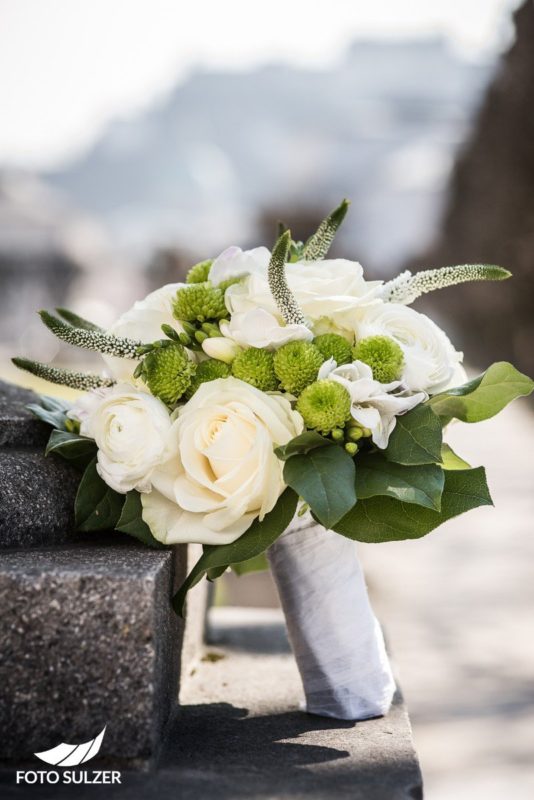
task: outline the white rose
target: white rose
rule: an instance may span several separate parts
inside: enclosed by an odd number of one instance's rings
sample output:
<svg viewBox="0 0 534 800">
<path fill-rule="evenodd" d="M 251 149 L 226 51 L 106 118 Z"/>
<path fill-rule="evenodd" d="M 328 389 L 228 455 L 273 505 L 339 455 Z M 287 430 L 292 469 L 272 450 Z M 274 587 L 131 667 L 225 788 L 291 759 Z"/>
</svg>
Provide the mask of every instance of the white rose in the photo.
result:
<svg viewBox="0 0 534 800">
<path fill-rule="evenodd" d="M 314 323 L 319 323 L 324 318 L 328 318 L 333 325 L 342 330 L 352 329 L 352 319 L 357 308 L 379 302 L 375 296 L 383 281 L 366 281 L 363 276 L 363 269 L 359 263 L 340 259 L 312 262 L 299 262 L 286 264 L 286 273 L 288 284 L 305 316 Z M 239 283 L 229 287 L 225 293 L 226 304 L 231 314 L 242 313 L 260 307 L 280 319 L 282 318 L 270 293 L 266 267 L 263 271 L 257 270 Z"/>
<path fill-rule="evenodd" d="M 143 518 L 157 539 L 168 544 L 183 542 L 199 542 L 205 544 L 224 544 L 232 542 L 244 533 L 256 518 L 262 519 L 274 506 L 285 487 L 283 479 L 283 464 L 272 451 L 275 446 L 285 444 L 303 430 L 303 420 L 283 396 L 266 394 L 235 378 L 226 378 L 203 383 L 191 399 L 181 410 L 172 427 L 172 437 L 167 461 L 152 475 L 153 491 L 142 496 Z"/>
<path fill-rule="evenodd" d="M 100 476 L 112 489 L 123 494 L 133 489 L 143 492 L 149 491 L 151 487 L 151 474 L 163 458 L 171 426 L 171 420 L 167 408 L 159 399 L 128 384 L 117 384 L 111 388 L 87 393 L 70 412 L 73 416 L 81 421 L 80 434 L 94 439 L 98 447 L 97 470 Z"/>
<path fill-rule="evenodd" d="M 221 321 L 220 329 L 224 336 L 229 338 L 242 347 L 253 347 L 274 350 L 291 341 L 301 340 L 310 341 L 314 338 L 312 331 L 303 324 L 281 324 L 276 316 L 261 308 L 256 308 L 245 312 L 232 314 L 230 322 Z"/>
<path fill-rule="evenodd" d="M 351 398 L 351 415 L 360 425 L 371 430 L 373 443 L 381 449 L 386 449 L 389 438 L 396 425 L 396 416 L 405 413 L 428 398 L 426 393 L 422 392 L 407 396 L 403 391 L 392 393 L 402 387 L 400 382 L 396 381 L 388 384 L 382 384 L 373 379 L 371 367 L 360 361 L 337 367 L 334 359 L 329 359 L 320 369 L 318 378 L 334 380 L 346 388 Z"/>
<path fill-rule="evenodd" d="M 433 394 L 441 391 L 450 385 L 463 358 L 463 354 L 456 351 L 445 333 L 428 317 L 405 305 L 390 303 L 384 303 L 376 306 L 361 309 L 356 316 L 355 331 L 357 339 L 375 335 L 385 335 L 391 337 L 400 345 L 404 354 L 405 364 L 401 380 L 405 387 L 412 391 L 425 391 Z"/>
<path fill-rule="evenodd" d="M 217 285 L 224 281 L 254 273 L 267 274 L 267 270 L 271 255 L 270 251 L 265 247 L 259 247 L 251 250 L 245 251 L 238 247 L 232 246 L 223 251 L 213 262 L 209 274 L 209 279 L 213 285 Z"/>
<path fill-rule="evenodd" d="M 166 285 L 148 295 L 144 300 L 138 301 L 111 326 L 108 332 L 118 336 L 134 339 L 145 343 L 149 343 L 165 337 L 160 327 L 164 324 L 168 324 L 179 333 L 183 332 L 183 325 L 173 317 L 173 304 L 177 291 L 186 284 L 180 283 Z M 118 381 L 133 381 L 132 375 L 139 361 L 135 360 L 102 355 L 114 379 Z"/>
</svg>

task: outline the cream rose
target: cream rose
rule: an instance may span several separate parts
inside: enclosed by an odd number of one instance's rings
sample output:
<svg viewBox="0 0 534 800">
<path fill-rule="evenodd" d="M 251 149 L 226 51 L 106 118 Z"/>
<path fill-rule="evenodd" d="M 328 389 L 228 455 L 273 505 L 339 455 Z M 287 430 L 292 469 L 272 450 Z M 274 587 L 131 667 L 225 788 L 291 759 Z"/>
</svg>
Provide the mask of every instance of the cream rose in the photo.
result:
<svg viewBox="0 0 534 800">
<path fill-rule="evenodd" d="M 356 308 L 379 302 L 375 297 L 383 281 L 366 281 L 363 276 L 363 269 L 359 263 L 342 259 L 290 263 L 286 265 L 286 274 L 289 286 L 304 314 L 313 323 L 319 323 L 324 318 L 328 318 L 333 325 L 342 330 L 351 329 L 353 316 Z M 247 312 L 257 308 L 261 308 L 280 319 L 280 314 L 270 292 L 266 269 L 257 269 L 238 284 L 229 287 L 225 296 L 227 306 L 232 315 Z"/>
<path fill-rule="evenodd" d="M 385 335 L 394 339 L 403 349 L 405 364 L 401 380 L 405 387 L 411 391 L 424 391 L 434 394 L 450 386 L 451 382 L 461 371 L 457 369 L 463 358 L 463 354 L 456 351 L 445 333 L 431 320 L 426 316 L 405 305 L 390 303 L 382 303 L 376 306 L 359 309 L 355 319 L 355 331 L 357 339 L 375 335 Z"/>
<path fill-rule="evenodd" d="M 167 460 L 152 475 L 153 492 L 142 495 L 143 518 L 157 539 L 168 544 L 183 542 L 199 542 L 205 544 L 224 544 L 232 542 L 245 532 L 256 518 L 262 519 L 274 506 L 285 487 L 283 479 L 283 465 L 272 451 L 275 446 L 285 444 L 303 430 L 303 420 L 283 396 L 266 394 L 235 378 L 226 378 L 203 383 L 192 398 L 182 409 L 172 426 Z"/>
<path fill-rule="evenodd" d="M 97 470 L 102 479 L 114 490 L 123 494 L 133 489 L 143 492 L 149 491 L 151 487 L 151 474 L 163 458 L 171 428 L 171 420 L 166 406 L 152 395 L 127 384 L 118 384 L 109 389 L 98 390 L 83 396 L 69 414 L 80 420 L 80 433 L 94 439 L 98 447 Z"/>
<path fill-rule="evenodd" d="M 166 285 L 148 295 L 143 300 L 135 302 L 131 308 L 120 316 L 118 320 L 111 326 L 108 332 L 118 336 L 134 339 L 146 343 L 150 343 L 156 340 L 164 338 L 161 328 L 162 324 L 168 324 L 179 333 L 183 332 L 183 325 L 173 317 L 173 302 L 178 290 L 186 284 L 180 283 Z M 125 359 L 106 355 L 102 355 L 114 379 L 120 381 L 134 382 L 132 376 L 138 362 L 132 359 Z M 140 381 L 135 384 L 141 385 Z"/>
</svg>

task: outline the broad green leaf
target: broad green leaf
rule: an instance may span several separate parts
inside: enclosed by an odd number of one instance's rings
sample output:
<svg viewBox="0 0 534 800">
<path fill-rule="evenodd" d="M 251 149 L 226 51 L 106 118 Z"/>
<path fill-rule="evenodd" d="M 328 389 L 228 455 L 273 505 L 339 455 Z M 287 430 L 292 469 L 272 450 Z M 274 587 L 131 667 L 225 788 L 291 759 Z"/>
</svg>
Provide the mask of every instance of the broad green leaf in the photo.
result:
<svg viewBox="0 0 534 800">
<path fill-rule="evenodd" d="M 442 426 L 439 419 L 427 405 L 420 405 L 405 414 L 397 417 L 395 428 L 389 439 L 388 447 L 384 452 L 385 457 L 392 462 L 408 465 L 435 464 L 440 462 L 441 456 L 442 432 Z"/>
<path fill-rule="evenodd" d="M 431 408 L 438 415 L 447 419 L 453 418 L 472 423 L 489 419 L 498 413 L 507 405 L 516 398 L 529 395 L 534 390 L 534 382 L 527 376 L 517 371 L 513 365 L 507 362 L 497 362 L 489 367 L 481 376 L 463 385 L 434 396 L 425 405 Z"/>
<path fill-rule="evenodd" d="M 39 398 L 40 402 L 29 404 L 25 407 L 30 411 L 38 418 L 58 430 L 66 430 L 67 413 L 70 409 L 70 404 L 57 398 L 41 395 Z"/>
<path fill-rule="evenodd" d="M 167 547 L 163 543 L 159 542 L 153 535 L 149 527 L 142 518 L 142 506 L 140 494 L 137 491 L 133 490 L 127 493 L 120 517 L 115 527 L 117 531 L 123 532 L 133 537 L 148 546 L 157 549 L 161 549 Z"/>
<path fill-rule="evenodd" d="M 82 477 L 75 500 L 75 518 L 77 528 L 82 531 L 106 530 L 115 528 L 120 517 L 125 497 L 111 489 L 99 476 L 96 469 L 96 458 L 94 458 L 87 467 Z"/>
<path fill-rule="evenodd" d="M 269 563 L 265 554 L 266 553 L 262 553 L 246 561 L 231 565 L 232 570 L 238 575 L 242 575 L 254 572 L 269 570 Z"/>
<path fill-rule="evenodd" d="M 354 509 L 334 526 L 335 531 L 349 538 L 364 542 L 383 542 L 419 538 L 427 534 L 444 522 L 469 510 L 484 505 L 493 505 L 487 486 L 484 469 L 480 467 L 475 469 L 463 470 L 456 470 L 445 472 L 445 484 L 441 501 L 441 511 L 437 512 L 421 506 L 405 503 L 389 497 L 373 497 L 363 500 L 359 500 Z"/>
<path fill-rule="evenodd" d="M 442 443 L 441 460 L 441 465 L 444 470 L 468 469 L 471 465 L 455 453 L 447 443 Z"/>
<path fill-rule="evenodd" d="M 327 447 L 316 448 L 305 454 L 294 455 L 284 464 L 284 481 L 306 501 L 315 515 L 326 528 L 330 528 L 346 514 L 354 505 L 357 499 L 355 488 L 355 472 L 354 461 L 343 448 L 336 444 L 332 444 Z"/>
<path fill-rule="evenodd" d="M 84 471 L 87 466 L 96 455 L 97 448 L 94 440 L 77 434 L 65 431 L 54 429 L 51 434 L 46 448 L 45 455 L 52 453 L 59 455 L 70 462 L 78 469 Z"/>
<path fill-rule="evenodd" d="M 393 497 L 404 502 L 415 504 L 439 511 L 441 504 L 441 497 L 444 485 L 444 477 L 443 470 L 439 465 L 431 464 L 409 466 L 387 461 L 380 452 L 367 455 L 363 454 L 357 461 L 356 468 L 356 492 L 359 502 L 363 499 L 379 495 Z"/>
<path fill-rule="evenodd" d="M 331 446 L 332 442 L 314 431 L 306 431 L 299 435 L 286 444 L 275 448 L 275 453 L 280 460 L 286 460 L 297 454 L 304 454 L 309 452 L 314 449 L 327 446 Z"/>
<path fill-rule="evenodd" d="M 223 565 L 219 567 L 214 567 L 206 571 L 206 576 L 209 582 L 213 582 L 223 574 L 228 569 L 228 565 Z"/>
<path fill-rule="evenodd" d="M 212 569 L 249 560 L 267 550 L 289 525 L 295 513 L 298 497 L 292 489 L 287 488 L 280 497 L 272 511 L 267 514 L 261 522 L 257 519 L 245 533 L 231 544 L 223 545 L 208 545 L 204 547 L 204 552 L 172 600 L 173 609 L 182 617 L 187 591 L 199 581 L 205 573 Z"/>
</svg>

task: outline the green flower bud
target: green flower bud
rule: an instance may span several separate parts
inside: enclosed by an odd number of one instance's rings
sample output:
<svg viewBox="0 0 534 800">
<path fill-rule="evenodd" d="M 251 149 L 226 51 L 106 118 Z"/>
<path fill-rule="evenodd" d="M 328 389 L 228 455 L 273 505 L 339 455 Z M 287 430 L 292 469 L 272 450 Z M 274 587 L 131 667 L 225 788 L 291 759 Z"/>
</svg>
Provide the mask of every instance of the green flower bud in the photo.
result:
<svg viewBox="0 0 534 800">
<path fill-rule="evenodd" d="M 355 442 L 359 441 L 364 435 L 362 428 L 358 426 L 351 426 L 347 428 L 346 433 L 347 437 L 350 441 Z"/>
<path fill-rule="evenodd" d="M 200 262 L 191 267 L 186 276 L 186 283 L 191 284 L 202 283 L 208 280 L 209 273 L 213 260 L 207 260 Z"/>
<path fill-rule="evenodd" d="M 324 360 L 320 351 L 314 344 L 304 341 L 294 341 L 284 345 L 274 354 L 274 370 L 284 390 L 294 394 L 298 394 L 316 379 L 320 367 Z"/>
<path fill-rule="evenodd" d="M 401 348 L 390 336 L 376 335 L 359 340 L 353 349 L 353 359 L 364 362 L 371 367 L 374 379 L 381 383 L 389 383 L 398 380 L 401 376 L 404 364 L 404 356 Z"/>
<path fill-rule="evenodd" d="M 343 337 L 337 334 L 331 333 L 326 333 L 315 338 L 313 342 L 322 354 L 325 360 L 332 358 L 336 361 L 338 365 L 349 364 L 352 360 L 352 348 L 348 341 Z"/>
<path fill-rule="evenodd" d="M 340 428 L 334 428 L 330 433 L 331 437 L 334 441 L 339 442 L 344 440 L 344 431 Z"/>
<path fill-rule="evenodd" d="M 351 456 L 353 456 L 357 453 L 359 448 L 357 444 L 353 442 L 349 442 L 345 444 L 345 449 L 347 453 Z"/>
<path fill-rule="evenodd" d="M 273 358 L 273 354 L 268 351 L 256 348 L 250 348 L 239 353 L 232 362 L 232 373 L 235 377 L 240 379 L 263 391 L 275 391 L 279 388 L 279 383 L 274 370 Z"/>
<path fill-rule="evenodd" d="M 316 429 L 325 435 L 336 428 L 343 428 L 346 422 L 350 418 L 351 400 L 349 393 L 343 386 L 333 380 L 319 380 L 306 387 L 298 399 L 296 407 L 302 416 L 307 428 Z"/>
<path fill-rule="evenodd" d="M 197 364 L 196 372 L 191 381 L 191 383 L 185 394 L 186 399 L 190 399 L 202 383 L 221 378 L 229 377 L 230 373 L 230 367 L 223 362 L 213 359 L 208 359 Z"/>
<path fill-rule="evenodd" d="M 220 288 L 211 286 L 209 282 L 190 284 L 178 290 L 174 303 L 173 313 L 176 319 L 191 322 L 197 321 L 201 323 L 210 320 L 218 320 L 228 316 L 224 300 L 224 293 Z M 186 329 L 187 334 L 190 331 Z"/>
<path fill-rule="evenodd" d="M 182 345 L 178 343 L 173 343 L 167 346 L 154 349 L 144 358 L 141 367 L 141 376 L 153 395 L 157 397 L 170 406 L 175 404 L 187 390 L 191 383 L 192 378 L 195 374 L 196 366 L 189 358 Z"/>
</svg>

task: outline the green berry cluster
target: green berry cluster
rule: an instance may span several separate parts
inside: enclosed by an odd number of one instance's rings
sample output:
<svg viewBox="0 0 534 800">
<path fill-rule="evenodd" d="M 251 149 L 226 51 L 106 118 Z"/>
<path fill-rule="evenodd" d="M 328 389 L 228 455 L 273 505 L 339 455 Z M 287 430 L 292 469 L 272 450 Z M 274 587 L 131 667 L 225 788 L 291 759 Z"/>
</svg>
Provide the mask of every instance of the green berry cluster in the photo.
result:
<svg viewBox="0 0 534 800">
<path fill-rule="evenodd" d="M 164 342 L 162 346 L 152 349 L 144 358 L 141 364 L 140 375 L 153 395 L 157 397 L 170 406 L 174 405 L 184 394 L 189 387 L 196 370 L 196 365 L 191 361 L 182 345 L 176 342 Z"/>
<path fill-rule="evenodd" d="M 187 273 L 186 278 L 186 283 L 191 284 L 202 283 L 207 281 L 213 260 L 209 259 L 198 263 L 192 266 Z"/>
<path fill-rule="evenodd" d="M 224 291 L 218 287 L 213 287 L 209 281 L 199 283 L 192 283 L 178 290 L 173 306 L 173 313 L 176 319 L 181 321 L 202 323 L 212 320 L 219 320 L 228 316 L 224 298 Z"/>
<path fill-rule="evenodd" d="M 326 333 L 316 337 L 313 342 L 322 354 L 325 360 L 332 358 L 336 361 L 338 366 L 352 362 L 352 348 L 348 341 L 341 335 L 333 333 Z"/>
<path fill-rule="evenodd" d="M 202 383 L 211 381 L 216 379 L 229 377 L 230 371 L 230 367 L 224 362 L 213 359 L 208 359 L 197 364 L 196 372 L 191 381 L 190 385 L 185 394 L 186 399 L 190 399 Z"/>
<path fill-rule="evenodd" d="M 351 400 L 349 393 L 343 386 L 335 381 L 326 379 L 317 381 L 306 387 L 298 399 L 296 406 L 302 417 L 307 428 L 314 429 L 324 434 L 328 434 L 335 429 L 342 429 L 350 418 Z"/>
<path fill-rule="evenodd" d="M 274 367 L 274 357 L 271 352 L 261 349 L 251 347 L 239 353 L 232 362 L 232 374 L 236 377 L 248 383 L 262 391 L 277 391 L 279 383 Z"/>
<path fill-rule="evenodd" d="M 296 341 L 287 343 L 277 350 L 274 356 L 274 371 L 282 387 L 286 391 L 296 395 L 300 394 L 304 389 L 316 379 L 320 367 L 324 360 L 322 353 L 313 343 L 304 341 Z"/>
<path fill-rule="evenodd" d="M 401 348 L 390 336 L 376 335 L 359 340 L 353 349 L 354 360 L 362 361 L 371 367 L 374 379 L 381 383 L 389 383 L 398 380 L 401 376 L 404 364 L 404 356 Z"/>
</svg>

